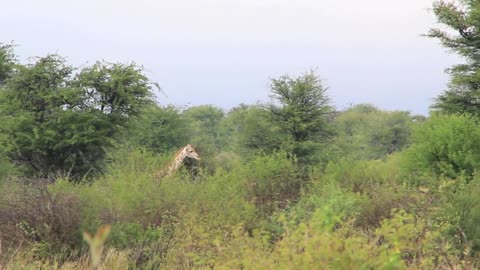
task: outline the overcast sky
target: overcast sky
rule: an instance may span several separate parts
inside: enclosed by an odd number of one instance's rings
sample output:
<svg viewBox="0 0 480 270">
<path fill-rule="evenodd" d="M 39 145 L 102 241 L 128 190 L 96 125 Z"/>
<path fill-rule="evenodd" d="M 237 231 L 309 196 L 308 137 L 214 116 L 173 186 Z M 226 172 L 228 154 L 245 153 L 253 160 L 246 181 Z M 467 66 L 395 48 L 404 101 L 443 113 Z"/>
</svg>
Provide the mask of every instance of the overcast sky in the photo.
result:
<svg viewBox="0 0 480 270">
<path fill-rule="evenodd" d="M 435 24 L 435 18 L 429 10 L 433 1 L 427 0 L 230 0 L 81 0 L 16 0 L 2 2 L 0 21 L 0 43 L 12 41 L 20 46 L 15 50 L 22 60 L 55 52 L 67 57 L 68 61 L 75 65 L 83 65 L 100 60 L 128 62 L 133 61 L 147 68 L 149 77 L 160 84 L 167 96 L 158 95 L 161 104 L 193 105 L 212 104 L 228 109 L 241 103 L 252 104 L 258 101 L 267 101 L 269 79 L 285 74 L 298 75 L 309 69 L 316 69 L 329 87 L 329 93 L 337 107 L 341 109 L 351 104 L 370 102 L 384 109 L 408 110 L 426 115 L 433 98 L 445 89 L 448 79 L 444 69 L 460 61 L 456 56 L 447 53 L 436 41 L 420 36 Z"/>
</svg>

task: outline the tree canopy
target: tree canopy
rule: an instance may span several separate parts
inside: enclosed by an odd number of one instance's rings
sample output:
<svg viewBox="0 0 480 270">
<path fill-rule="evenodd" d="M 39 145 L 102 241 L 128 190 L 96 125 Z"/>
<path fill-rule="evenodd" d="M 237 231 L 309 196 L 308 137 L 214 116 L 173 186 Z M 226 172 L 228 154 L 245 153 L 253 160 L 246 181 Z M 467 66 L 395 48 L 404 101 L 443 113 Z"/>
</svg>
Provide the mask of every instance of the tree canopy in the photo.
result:
<svg viewBox="0 0 480 270">
<path fill-rule="evenodd" d="M 15 56 L 13 50 L 13 45 L 5 44 L 0 43 L 0 86 L 4 83 L 7 78 L 9 78 L 15 66 L 16 62 Z"/>
<path fill-rule="evenodd" d="M 271 112 L 273 122 L 277 125 L 281 132 L 289 136 L 281 145 L 290 152 L 305 161 L 312 158 L 313 154 L 317 151 L 321 143 L 331 136 L 333 132 L 331 121 L 333 117 L 333 108 L 330 99 L 326 93 L 327 89 L 322 82 L 318 75 L 311 71 L 300 76 L 294 77 L 286 75 L 272 80 L 270 88 L 273 101 L 267 108 Z"/>
<path fill-rule="evenodd" d="M 0 111 L 2 124 L 0 128 L 4 147 L 8 149 L 8 155 L 14 164 L 21 165 L 29 174 L 47 178 L 58 173 L 68 175 L 73 179 L 80 179 L 100 170 L 100 164 L 105 153 L 105 148 L 110 146 L 116 136 L 128 122 L 129 117 L 136 115 L 142 106 L 150 101 L 152 85 L 142 72 L 141 68 L 133 64 L 126 65 L 118 64 L 97 63 L 90 67 L 85 67 L 75 74 L 76 69 L 66 63 L 64 59 L 56 54 L 35 59 L 33 63 L 25 65 L 15 65 L 0 92 Z"/>
<path fill-rule="evenodd" d="M 427 36 L 438 39 L 444 47 L 463 57 L 467 61 L 463 64 L 456 65 L 449 69 L 452 79 L 448 89 L 437 98 L 435 104 L 431 105 L 433 109 L 449 113 L 468 113 L 480 115 L 480 32 L 479 26 L 480 24 L 480 1 L 476 0 L 461 0 L 457 1 L 435 1 L 433 9 L 438 21 L 442 27 L 431 29 Z"/>
</svg>

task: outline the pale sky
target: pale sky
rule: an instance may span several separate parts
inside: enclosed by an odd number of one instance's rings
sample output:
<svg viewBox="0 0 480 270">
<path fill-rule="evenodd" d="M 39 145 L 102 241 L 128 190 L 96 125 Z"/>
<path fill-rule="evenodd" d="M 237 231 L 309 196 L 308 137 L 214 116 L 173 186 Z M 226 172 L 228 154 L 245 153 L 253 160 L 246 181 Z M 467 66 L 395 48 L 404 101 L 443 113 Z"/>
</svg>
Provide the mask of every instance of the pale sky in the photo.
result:
<svg viewBox="0 0 480 270">
<path fill-rule="evenodd" d="M 413 113 L 427 114 L 433 98 L 445 89 L 449 77 L 443 70 L 461 60 L 441 47 L 438 42 L 421 36 L 436 24 L 434 16 L 429 9 L 433 2 L 429 0 L 231 0 L 81 0 L 14 0 L 1 3 L 0 42 L 18 44 L 16 51 L 24 62 L 30 56 L 42 56 L 48 53 L 58 53 L 75 65 L 91 64 L 98 60 L 129 62 L 133 61 L 144 66 L 148 71 L 148 76 L 159 83 L 167 96 L 157 95 L 161 104 L 193 105 L 212 104 L 228 109 L 241 103 L 251 104 L 269 100 L 269 79 L 285 74 L 297 75 L 315 68 L 329 87 L 329 94 L 337 108 L 342 109 L 351 104 L 370 102 L 383 109 L 409 110 Z"/>
</svg>

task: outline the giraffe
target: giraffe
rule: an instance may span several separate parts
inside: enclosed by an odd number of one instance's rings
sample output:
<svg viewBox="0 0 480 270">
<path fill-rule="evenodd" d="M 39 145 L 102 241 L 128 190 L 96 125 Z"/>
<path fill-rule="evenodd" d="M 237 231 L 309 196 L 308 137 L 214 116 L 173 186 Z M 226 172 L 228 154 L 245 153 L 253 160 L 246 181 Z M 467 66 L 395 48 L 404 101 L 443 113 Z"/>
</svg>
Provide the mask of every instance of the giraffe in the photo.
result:
<svg viewBox="0 0 480 270">
<path fill-rule="evenodd" d="M 176 154 L 174 158 L 167 167 L 158 173 L 156 178 L 160 179 L 165 177 L 170 176 L 175 173 L 178 169 L 184 165 L 189 164 L 193 161 L 200 161 L 201 159 L 197 152 L 195 150 L 192 145 L 188 144 L 187 145 L 179 150 Z"/>
</svg>

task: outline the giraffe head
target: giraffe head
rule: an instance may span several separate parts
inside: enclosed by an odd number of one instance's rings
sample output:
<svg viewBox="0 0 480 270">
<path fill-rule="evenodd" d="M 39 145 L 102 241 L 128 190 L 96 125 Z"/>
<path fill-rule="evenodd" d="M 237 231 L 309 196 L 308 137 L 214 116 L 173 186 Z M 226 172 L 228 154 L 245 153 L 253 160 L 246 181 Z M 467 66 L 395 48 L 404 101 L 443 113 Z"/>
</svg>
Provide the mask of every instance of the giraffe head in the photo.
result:
<svg viewBox="0 0 480 270">
<path fill-rule="evenodd" d="M 188 143 L 186 147 L 185 145 L 184 151 L 183 149 L 184 155 L 185 157 L 196 160 L 201 160 L 200 156 L 198 154 L 193 147 L 189 144 Z"/>
</svg>

